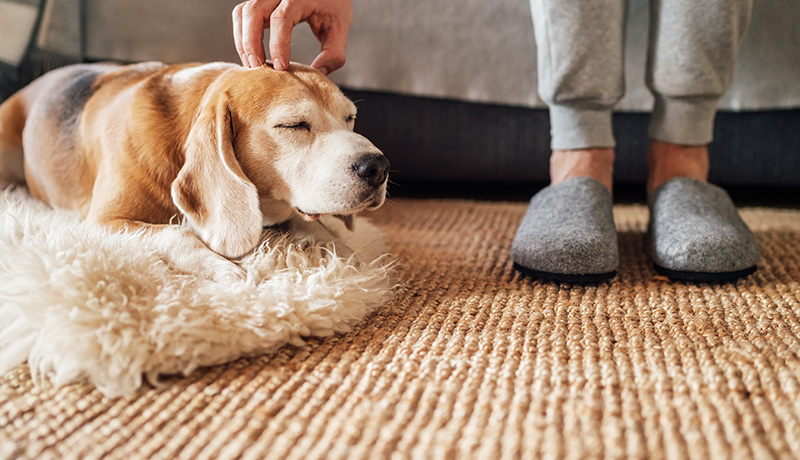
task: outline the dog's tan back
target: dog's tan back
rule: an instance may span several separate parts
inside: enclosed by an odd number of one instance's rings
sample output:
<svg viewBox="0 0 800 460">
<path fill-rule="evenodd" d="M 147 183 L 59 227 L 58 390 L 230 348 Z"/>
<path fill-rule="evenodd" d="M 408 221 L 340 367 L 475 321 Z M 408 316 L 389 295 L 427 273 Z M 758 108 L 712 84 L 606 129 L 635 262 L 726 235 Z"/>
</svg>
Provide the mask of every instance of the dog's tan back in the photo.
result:
<svg viewBox="0 0 800 460">
<path fill-rule="evenodd" d="M 268 67 L 249 69 L 226 63 L 173 65 L 147 63 L 130 66 L 99 64 L 70 66 L 46 74 L 0 105 L 0 187 L 25 182 L 34 196 L 56 207 L 76 209 L 89 221 L 117 229 L 157 229 L 178 217 L 186 221 L 198 238 L 215 251 L 227 257 L 238 257 L 252 248 L 259 240 L 262 226 L 299 217 L 310 221 L 323 214 L 348 214 L 380 206 L 384 201 L 388 162 L 369 141 L 352 131 L 356 108 L 326 77 L 307 67 L 293 64 L 289 72 L 277 72 Z"/>
<path fill-rule="evenodd" d="M 131 136 L 135 135 L 135 124 L 149 121 L 155 125 L 162 123 L 161 117 L 139 116 L 130 109 L 137 105 L 135 85 L 166 68 L 159 65 L 143 65 L 136 69 L 126 68 L 120 73 L 121 67 L 114 65 L 79 65 L 56 70 L 45 75 L 20 91 L 0 107 L 0 144 L 3 157 L 17 156 L 13 161 L 16 168 L 3 171 L 5 182 L 25 182 L 34 196 L 56 207 L 78 209 L 86 218 L 91 208 L 93 190 L 104 161 L 129 162 L 128 153 L 133 153 L 120 144 L 131 144 Z M 168 171 L 175 175 L 174 152 L 166 151 L 158 136 L 149 136 L 141 143 L 152 145 L 151 155 L 142 159 L 161 163 L 160 171 Z M 157 207 L 148 202 L 150 217 L 142 220 L 158 223 L 164 220 L 156 211 L 164 201 L 162 196 Z M 135 177 L 130 177 L 118 186 L 135 187 L 137 181 Z M 140 168 L 130 167 L 125 169 L 128 174 L 135 176 Z M 150 101 L 140 100 L 137 104 L 148 105 Z M 132 212 L 129 217 L 136 218 L 136 213 Z M 104 159 L 103 151 L 110 153 Z M 18 168 L 24 162 L 24 171 Z M 179 124 L 170 129 L 179 129 Z M 154 191 L 158 187 L 147 187 Z"/>
</svg>

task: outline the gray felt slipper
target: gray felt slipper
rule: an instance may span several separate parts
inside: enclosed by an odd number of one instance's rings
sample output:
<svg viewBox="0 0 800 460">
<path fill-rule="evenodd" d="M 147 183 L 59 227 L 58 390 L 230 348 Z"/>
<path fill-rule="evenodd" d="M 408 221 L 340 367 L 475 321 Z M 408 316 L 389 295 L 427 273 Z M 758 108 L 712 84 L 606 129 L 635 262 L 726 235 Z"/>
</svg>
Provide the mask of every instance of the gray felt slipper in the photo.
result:
<svg viewBox="0 0 800 460">
<path fill-rule="evenodd" d="M 611 278 L 615 275 L 619 260 L 617 233 L 613 219 L 611 195 L 601 183 L 591 177 L 575 177 L 543 189 L 532 198 L 511 246 L 511 255 L 517 269 L 533 276 L 550 280 L 582 283 L 597 282 Z"/>
<path fill-rule="evenodd" d="M 682 177 L 669 180 L 654 191 L 649 198 L 650 216 L 650 245 L 656 271 L 673 279 L 696 281 L 721 281 L 734 279 L 754 273 L 759 257 L 759 249 L 752 233 L 739 215 L 729 195 L 720 187 L 693 179 Z"/>
</svg>

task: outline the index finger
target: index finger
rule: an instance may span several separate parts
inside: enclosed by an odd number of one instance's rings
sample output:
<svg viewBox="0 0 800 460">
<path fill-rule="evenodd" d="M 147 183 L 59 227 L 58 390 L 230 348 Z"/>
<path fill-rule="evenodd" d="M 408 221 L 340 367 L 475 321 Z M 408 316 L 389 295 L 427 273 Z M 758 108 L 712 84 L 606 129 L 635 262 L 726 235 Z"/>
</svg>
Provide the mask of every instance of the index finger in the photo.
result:
<svg viewBox="0 0 800 460">
<path fill-rule="evenodd" d="M 242 9 L 242 49 L 251 67 L 256 67 L 262 64 L 266 61 L 266 57 L 263 42 L 264 34 L 264 30 L 266 23 L 266 12 L 271 11 L 271 7 L 261 2 L 250 1 L 245 4 Z"/>
</svg>

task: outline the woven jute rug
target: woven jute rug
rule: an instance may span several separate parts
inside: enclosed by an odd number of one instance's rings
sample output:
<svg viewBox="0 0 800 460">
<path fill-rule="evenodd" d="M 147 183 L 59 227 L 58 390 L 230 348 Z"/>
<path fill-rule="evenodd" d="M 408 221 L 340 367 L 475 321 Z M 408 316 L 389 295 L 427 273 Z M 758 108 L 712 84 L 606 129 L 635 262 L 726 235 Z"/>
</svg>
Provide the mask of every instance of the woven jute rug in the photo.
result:
<svg viewBox="0 0 800 460">
<path fill-rule="evenodd" d="M 694 284 L 670 282 L 656 275 L 646 252 L 647 209 L 636 205 L 616 206 L 615 214 L 620 233 L 621 264 L 618 276 L 610 282 L 581 286 L 531 280 L 513 271 L 507 250 L 526 207 L 524 203 L 396 199 L 372 216 L 398 261 L 395 272 L 398 285 L 394 297 L 349 333 L 309 340 L 303 347 L 287 346 L 272 355 L 244 359 L 167 379 L 159 389 L 147 386 L 126 397 L 112 400 L 84 382 L 61 387 L 35 386 L 25 364 L 0 377 L 0 458 L 295 458 L 299 459 L 464 458 L 488 459 L 503 458 L 800 458 L 800 211 L 759 208 L 741 210 L 761 246 L 762 258 L 757 273 L 732 284 Z"/>
</svg>

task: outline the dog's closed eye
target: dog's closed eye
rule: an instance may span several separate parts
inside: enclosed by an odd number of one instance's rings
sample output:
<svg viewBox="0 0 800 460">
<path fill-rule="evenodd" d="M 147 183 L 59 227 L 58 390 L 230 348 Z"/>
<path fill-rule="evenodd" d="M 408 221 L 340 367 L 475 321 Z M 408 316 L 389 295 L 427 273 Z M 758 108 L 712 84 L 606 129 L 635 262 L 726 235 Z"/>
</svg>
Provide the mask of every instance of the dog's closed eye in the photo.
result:
<svg viewBox="0 0 800 460">
<path fill-rule="evenodd" d="M 275 128 L 283 129 L 311 131 L 311 126 L 308 122 L 304 121 L 294 121 L 292 122 L 284 123 L 276 125 L 275 124 Z"/>
</svg>

